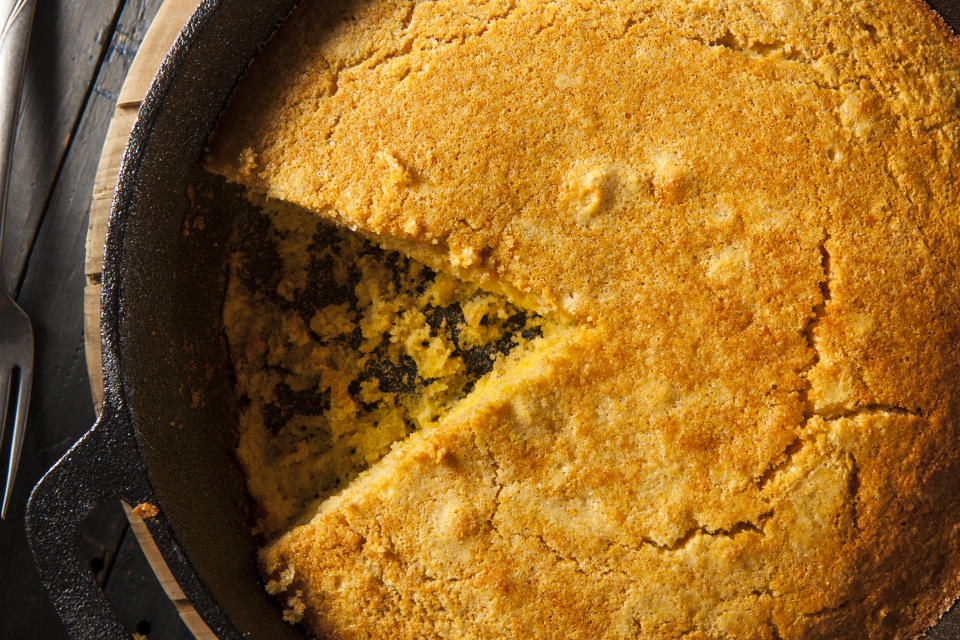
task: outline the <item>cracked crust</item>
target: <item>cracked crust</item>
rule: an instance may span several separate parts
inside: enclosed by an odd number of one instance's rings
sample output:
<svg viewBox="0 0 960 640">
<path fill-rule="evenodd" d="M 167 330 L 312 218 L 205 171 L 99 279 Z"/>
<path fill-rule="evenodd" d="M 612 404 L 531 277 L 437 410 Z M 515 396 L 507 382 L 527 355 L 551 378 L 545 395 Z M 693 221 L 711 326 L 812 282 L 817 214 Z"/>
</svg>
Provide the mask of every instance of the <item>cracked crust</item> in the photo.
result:
<svg viewBox="0 0 960 640">
<path fill-rule="evenodd" d="M 293 202 L 538 311 L 565 315 L 578 329 L 525 359 L 495 384 L 482 385 L 435 427 L 412 435 L 303 525 L 273 540 L 261 554 L 262 567 L 295 619 L 326 638 L 552 638 L 910 638 L 924 631 L 960 592 L 960 459 L 955 449 L 960 423 L 960 228 L 960 52 L 928 10 L 899 0 L 829 3 L 782 0 L 576 3 L 439 1 L 430 3 L 306 2 L 242 83 L 212 143 L 208 167 L 269 196 Z"/>
</svg>

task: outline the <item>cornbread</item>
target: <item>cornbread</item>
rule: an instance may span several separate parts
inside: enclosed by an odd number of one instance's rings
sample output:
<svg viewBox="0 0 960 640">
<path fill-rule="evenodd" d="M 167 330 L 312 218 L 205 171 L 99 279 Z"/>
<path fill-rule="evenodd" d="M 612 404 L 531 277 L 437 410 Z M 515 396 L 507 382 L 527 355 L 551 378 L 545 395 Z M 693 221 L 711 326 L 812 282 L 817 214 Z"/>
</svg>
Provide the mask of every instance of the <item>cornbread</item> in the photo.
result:
<svg viewBox="0 0 960 640">
<path fill-rule="evenodd" d="M 682 0 L 586 2 L 378 2 L 305 0 L 265 49 L 237 90 L 211 143 L 207 167 L 266 199 L 298 206 L 426 266 L 566 328 L 510 357 L 428 424 L 401 434 L 388 453 L 268 540 L 259 558 L 269 591 L 284 604 L 286 618 L 325 638 L 684 638 L 688 639 L 913 638 L 934 623 L 960 592 L 960 173 L 960 47 L 940 20 L 915 0 Z"/>
</svg>

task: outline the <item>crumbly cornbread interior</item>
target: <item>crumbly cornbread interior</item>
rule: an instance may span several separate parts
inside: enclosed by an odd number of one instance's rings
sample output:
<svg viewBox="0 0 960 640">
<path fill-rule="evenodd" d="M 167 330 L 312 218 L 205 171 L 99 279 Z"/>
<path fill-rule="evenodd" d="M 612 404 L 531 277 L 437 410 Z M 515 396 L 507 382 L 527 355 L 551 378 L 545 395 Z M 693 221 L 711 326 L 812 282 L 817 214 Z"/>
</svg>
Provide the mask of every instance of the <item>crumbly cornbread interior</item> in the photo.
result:
<svg viewBox="0 0 960 640">
<path fill-rule="evenodd" d="M 960 49 L 944 25 L 924 5 L 911 1 L 730 0 L 307 2 L 299 7 L 242 80 L 212 140 L 207 167 L 266 199 L 296 205 L 469 287 L 463 295 L 492 295 L 531 317 L 551 318 L 564 328 L 504 358 L 493 375 L 437 404 L 424 428 L 383 430 L 375 415 L 354 418 L 357 432 L 375 433 L 377 454 L 356 465 L 340 452 L 317 477 L 318 504 L 298 519 L 281 498 L 267 500 L 277 531 L 259 555 L 268 590 L 285 603 L 285 617 L 326 638 L 906 638 L 919 636 L 960 594 L 960 286 Z M 253 291 L 237 291 L 227 315 L 270 316 Z M 285 251 L 304 260 L 318 248 L 296 242 Z M 341 326 L 332 311 L 317 326 Z M 284 380 L 291 392 L 314 380 Z M 317 285 L 307 276 L 291 296 Z M 399 306 L 387 335 L 403 325 Z"/>
<path fill-rule="evenodd" d="M 237 228 L 236 251 L 232 254 L 224 306 L 224 322 L 239 392 L 245 402 L 239 417 L 238 457 L 246 473 L 249 491 L 260 509 L 256 530 L 269 536 L 304 515 L 312 516 L 316 503 L 338 491 L 414 430 L 430 427 L 484 378 L 493 378 L 523 355 L 563 330 L 564 324 L 516 308 L 506 300 L 393 252 L 384 251 L 362 238 L 328 224 L 312 213 L 283 203 L 268 203 L 256 198 L 262 220 L 249 213 Z"/>
</svg>

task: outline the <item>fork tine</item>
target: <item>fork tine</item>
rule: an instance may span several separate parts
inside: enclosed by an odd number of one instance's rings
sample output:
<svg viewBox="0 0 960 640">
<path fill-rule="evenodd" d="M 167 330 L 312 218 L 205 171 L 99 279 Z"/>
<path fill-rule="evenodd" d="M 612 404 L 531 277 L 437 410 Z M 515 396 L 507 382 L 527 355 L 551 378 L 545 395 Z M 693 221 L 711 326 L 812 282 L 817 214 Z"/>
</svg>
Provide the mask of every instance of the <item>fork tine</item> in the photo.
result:
<svg viewBox="0 0 960 640">
<path fill-rule="evenodd" d="M 30 395 L 32 384 L 32 370 L 28 368 L 21 368 L 19 374 L 17 401 L 14 411 L 13 429 L 11 440 L 10 455 L 2 505 L 0 509 L 0 520 L 5 518 L 7 507 L 12 495 L 16 473 L 18 466 L 25 434 L 26 421 L 29 410 Z M 2 383 L 2 387 L 9 387 L 10 381 L 10 374 L 6 373 L 6 381 Z M 3 409 L 4 418 L 6 418 L 6 405 Z M 9 389 L 6 397 L 9 398 Z"/>
<path fill-rule="evenodd" d="M 2 447 L 7 421 L 7 410 L 10 393 L 10 388 L 12 373 L 10 369 L 0 370 L 0 447 Z"/>
</svg>

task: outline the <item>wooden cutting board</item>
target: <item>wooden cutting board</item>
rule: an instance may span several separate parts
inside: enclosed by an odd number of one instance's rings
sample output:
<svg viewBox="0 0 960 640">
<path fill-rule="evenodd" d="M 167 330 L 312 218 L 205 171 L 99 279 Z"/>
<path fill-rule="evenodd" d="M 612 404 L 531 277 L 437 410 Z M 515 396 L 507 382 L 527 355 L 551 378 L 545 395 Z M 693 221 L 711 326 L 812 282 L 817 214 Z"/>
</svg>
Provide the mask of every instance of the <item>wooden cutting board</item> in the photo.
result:
<svg viewBox="0 0 960 640">
<path fill-rule="evenodd" d="M 122 86 L 100 158 L 90 208 L 88 232 L 86 240 L 84 310 L 85 355 L 94 402 L 98 413 L 102 405 L 103 389 L 100 331 L 100 288 L 103 252 L 108 218 L 122 155 L 140 105 L 161 62 L 173 44 L 180 30 L 198 5 L 200 0 L 164 0 L 147 32 Z M 146 557 L 164 590 L 176 607 L 186 626 L 198 640 L 217 640 L 215 636 L 190 603 L 172 575 L 142 519 L 133 513 L 130 505 L 123 504 L 127 516 Z"/>
</svg>

